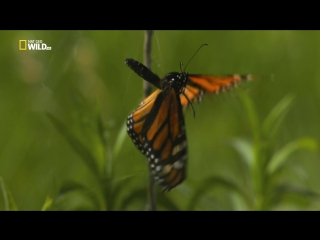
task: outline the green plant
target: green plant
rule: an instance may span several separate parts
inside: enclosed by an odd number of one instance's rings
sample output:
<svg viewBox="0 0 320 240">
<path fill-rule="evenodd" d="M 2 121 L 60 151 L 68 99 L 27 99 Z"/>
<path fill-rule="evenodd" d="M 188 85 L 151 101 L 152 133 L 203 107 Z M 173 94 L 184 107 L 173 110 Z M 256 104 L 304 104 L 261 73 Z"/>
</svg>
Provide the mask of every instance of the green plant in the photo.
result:
<svg viewBox="0 0 320 240">
<path fill-rule="evenodd" d="M 243 202 L 237 209 L 234 204 L 230 209 L 265 210 L 276 209 L 277 205 L 287 200 L 283 197 L 289 194 L 301 197 L 306 201 L 310 201 L 315 198 L 318 199 L 320 195 L 304 187 L 287 183 L 281 183 L 282 172 L 289 171 L 294 174 L 298 173 L 290 166 L 289 160 L 292 154 L 297 151 L 304 149 L 313 152 L 318 150 L 318 143 L 315 139 L 306 137 L 291 141 L 279 149 L 275 150 L 277 137 L 281 134 L 281 130 L 285 117 L 293 103 L 294 97 L 290 94 L 284 97 L 270 112 L 261 124 L 260 124 L 253 102 L 247 94 L 241 92 L 240 96 L 247 113 L 252 133 L 252 141 L 240 138 L 231 140 L 231 145 L 239 154 L 244 168 L 248 170 L 247 174 L 249 186 L 245 187 L 222 176 L 215 176 L 207 179 L 194 193 L 189 203 L 188 208 L 190 210 L 194 209 L 199 200 L 210 190 L 221 186 L 226 191 L 235 196 L 237 202 Z M 301 202 L 300 199 L 291 198 L 290 201 L 298 207 Z M 216 201 L 217 209 L 225 209 L 227 206 L 220 202 Z"/>
<path fill-rule="evenodd" d="M 90 171 L 92 178 L 93 176 L 94 185 L 99 186 L 97 190 L 93 190 L 85 184 L 72 181 L 64 183 L 56 197 L 52 203 L 52 209 L 61 209 L 67 198 L 75 197 L 75 195 L 83 197 L 83 200 L 73 209 L 116 210 L 116 201 L 121 191 L 125 188 L 129 181 L 130 175 L 121 179 L 115 179 L 114 176 L 113 159 L 116 157 L 120 150 L 126 134 L 125 125 L 124 123 L 119 132 L 113 148 L 111 146 L 108 136 L 108 132 L 107 128 L 103 123 L 99 110 L 96 111 L 95 119 L 93 120 L 94 126 L 91 130 L 91 138 L 96 139 L 95 144 L 90 147 L 90 144 L 86 144 L 74 134 L 70 128 L 52 114 L 47 113 L 48 117 L 54 125 L 57 130 L 62 134 L 69 144 L 72 149 L 79 155 L 81 159 Z M 78 123 L 79 129 L 86 129 L 85 123 Z M 120 208 L 126 206 L 126 204 L 120 204 Z"/>
<path fill-rule="evenodd" d="M 18 210 L 18 208 L 11 193 L 5 185 L 4 181 L 1 176 L 0 179 L 0 188 L 3 196 L 4 204 L 4 209 L 5 211 L 14 210 Z"/>
</svg>

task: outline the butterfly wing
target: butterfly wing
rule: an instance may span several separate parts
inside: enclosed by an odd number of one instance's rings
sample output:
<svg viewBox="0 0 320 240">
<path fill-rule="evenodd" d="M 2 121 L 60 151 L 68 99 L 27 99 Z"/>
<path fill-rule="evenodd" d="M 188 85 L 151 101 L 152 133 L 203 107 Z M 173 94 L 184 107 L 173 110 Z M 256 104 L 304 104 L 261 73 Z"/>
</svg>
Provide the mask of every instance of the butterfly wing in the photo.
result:
<svg viewBox="0 0 320 240">
<path fill-rule="evenodd" d="M 127 117 L 127 131 L 133 142 L 140 151 L 144 154 L 143 141 L 142 136 L 143 128 L 146 128 L 145 121 L 147 116 L 150 112 L 154 105 L 156 99 L 161 92 L 161 90 L 157 90 L 154 92 L 141 102 L 139 108 Z"/>
<path fill-rule="evenodd" d="M 198 100 L 196 101 L 201 101 L 204 94 L 206 93 L 213 94 L 217 94 L 221 91 L 223 91 L 236 86 L 239 82 L 251 80 L 254 77 L 251 75 L 242 75 L 234 74 L 236 75 L 215 76 L 195 74 L 189 74 L 187 84 L 184 93 L 189 99 L 191 101 Z M 182 106 L 188 106 L 188 101 L 184 95 L 180 96 Z"/>
<path fill-rule="evenodd" d="M 187 144 L 183 114 L 179 95 L 176 94 L 172 88 L 171 90 L 165 91 L 157 90 L 145 100 L 139 108 L 128 117 L 127 121 L 128 133 L 137 147 L 147 158 L 155 178 L 163 187 L 163 191 L 168 191 L 181 183 L 185 179 L 186 175 L 187 149 Z"/>
</svg>

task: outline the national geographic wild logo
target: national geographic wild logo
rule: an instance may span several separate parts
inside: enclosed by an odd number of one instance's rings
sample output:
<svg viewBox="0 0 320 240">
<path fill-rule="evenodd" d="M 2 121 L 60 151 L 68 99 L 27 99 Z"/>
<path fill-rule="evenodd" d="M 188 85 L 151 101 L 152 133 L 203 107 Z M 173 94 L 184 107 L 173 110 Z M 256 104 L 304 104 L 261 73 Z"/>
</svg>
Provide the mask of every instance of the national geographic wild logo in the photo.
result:
<svg viewBox="0 0 320 240">
<path fill-rule="evenodd" d="M 19 50 L 39 50 L 43 51 L 44 50 L 51 50 L 51 46 L 49 46 L 41 40 L 19 40 Z"/>
</svg>

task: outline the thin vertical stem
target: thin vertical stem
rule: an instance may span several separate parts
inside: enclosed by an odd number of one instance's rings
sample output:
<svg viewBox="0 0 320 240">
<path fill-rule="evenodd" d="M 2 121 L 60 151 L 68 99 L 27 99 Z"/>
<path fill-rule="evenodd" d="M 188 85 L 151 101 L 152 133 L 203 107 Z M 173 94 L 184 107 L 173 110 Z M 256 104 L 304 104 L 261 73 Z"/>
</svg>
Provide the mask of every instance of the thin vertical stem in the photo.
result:
<svg viewBox="0 0 320 240">
<path fill-rule="evenodd" d="M 145 31 L 144 48 L 144 62 L 145 66 L 151 70 L 151 61 L 152 63 L 151 56 L 151 49 L 152 35 L 153 31 L 151 30 L 147 30 Z M 146 97 L 150 95 L 151 93 L 151 85 L 149 82 L 145 81 L 143 81 L 144 91 L 144 96 Z"/>
<path fill-rule="evenodd" d="M 155 190 L 154 177 L 151 170 L 151 169 L 148 163 L 148 174 L 149 178 L 148 193 L 148 204 L 147 209 L 150 211 L 155 211 L 156 209 L 156 194 Z M 151 49 L 152 35 L 153 31 L 151 30 L 146 30 L 145 32 L 144 47 L 144 62 L 145 66 L 151 70 Z M 151 93 L 151 86 L 149 82 L 145 81 L 143 81 L 144 96 L 146 97 L 150 95 Z"/>
</svg>

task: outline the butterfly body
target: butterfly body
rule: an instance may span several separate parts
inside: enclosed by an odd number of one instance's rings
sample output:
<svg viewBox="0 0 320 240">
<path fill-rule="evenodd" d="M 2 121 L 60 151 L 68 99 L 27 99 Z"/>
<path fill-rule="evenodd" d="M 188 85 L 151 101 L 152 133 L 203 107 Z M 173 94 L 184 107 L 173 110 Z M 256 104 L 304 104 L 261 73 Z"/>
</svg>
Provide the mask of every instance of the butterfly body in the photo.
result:
<svg viewBox="0 0 320 240">
<path fill-rule="evenodd" d="M 186 87 L 188 74 L 184 72 L 181 73 L 177 72 L 173 72 L 166 74 L 162 80 L 155 74 L 142 64 L 134 59 L 130 58 L 126 59 L 125 63 L 141 77 L 151 83 L 156 87 L 165 91 L 166 91 L 170 89 L 174 89 L 176 94 L 181 94 L 183 89 Z"/>
<path fill-rule="evenodd" d="M 185 129 L 185 124 L 183 114 L 183 107 L 188 106 L 191 102 L 196 100 L 201 101 L 205 92 L 212 93 L 217 93 L 234 85 L 238 82 L 251 79 L 251 75 L 242 75 L 216 76 L 193 74 L 189 74 L 185 72 L 173 72 L 166 74 L 162 80 L 142 64 L 135 60 L 128 58 L 124 62 L 142 78 L 157 87 L 158 89 L 140 103 L 139 107 L 131 114 L 127 117 L 127 131 L 132 140 L 140 152 L 146 156 L 156 180 L 162 185 L 164 191 L 168 191 L 181 183 L 186 177 L 187 153 L 187 139 Z"/>
</svg>

